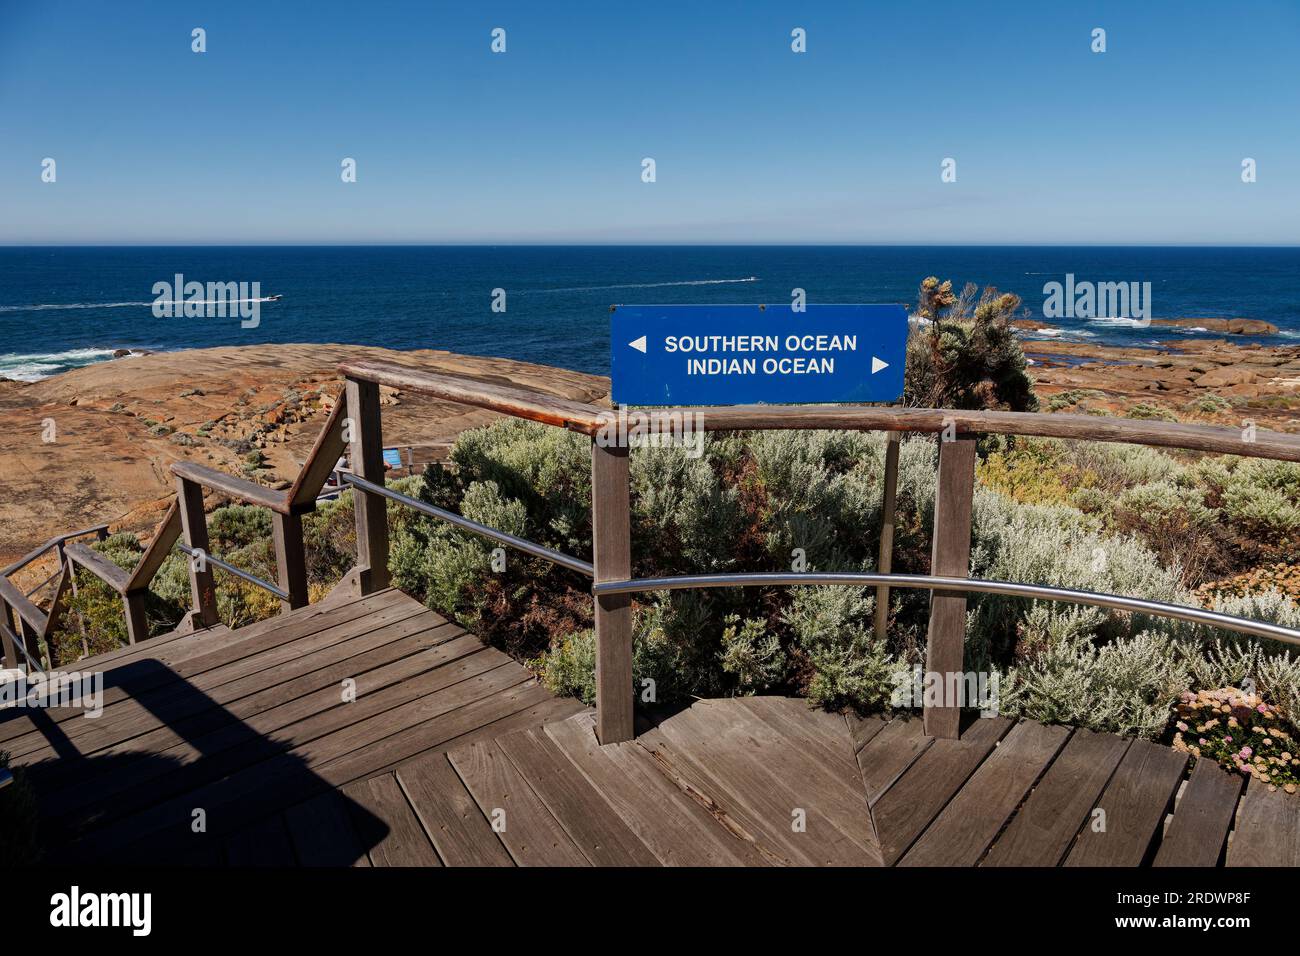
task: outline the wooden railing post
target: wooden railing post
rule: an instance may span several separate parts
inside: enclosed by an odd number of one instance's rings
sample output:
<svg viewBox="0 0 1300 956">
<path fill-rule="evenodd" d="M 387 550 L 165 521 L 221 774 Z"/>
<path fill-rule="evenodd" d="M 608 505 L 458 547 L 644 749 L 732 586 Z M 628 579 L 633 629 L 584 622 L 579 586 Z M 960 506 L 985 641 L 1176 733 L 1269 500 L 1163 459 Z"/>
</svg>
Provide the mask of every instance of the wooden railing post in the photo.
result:
<svg viewBox="0 0 1300 956">
<path fill-rule="evenodd" d="M 880 534 L 877 567 L 878 573 L 886 574 L 891 573 L 896 504 L 896 496 L 900 441 L 899 432 L 889 432 L 887 438 Z M 876 588 L 874 630 L 877 641 L 886 641 L 889 605 L 890 588 L 884 584 Z"/>
<path fill-rule="evenodd" d="M 976 448 L 974 436 L 958 433 L 953 440 L 941 440 L 933 524 L 932 574 L 936 576 L 969 577 L 971 526 Z M 927 681 L 942 681 L 942 688 L 934 688 L 940 702 L 936 705 L 926 704 L 924 711 L 924 731 L 930 736 L 955 739 L 960 735 L 960 700 L 951 699 L 953 692 L 962 690 L 965 685 L 960 676 L 964 671 L 964 650 L 967 598 L 961 593 L 931 591 L 931 604 L 926 665 Z"/>
<path fill-rule="evenodd" d="M 308 602 L 308 586 L 302 515 L 273 513 L 273 534 L 279 587 L 289 593 L 289 598 L 281 601 L 282 611 L 305 607 Z"/>
<path fill-rule="evenodd" d="M 18 652 L 11 634 L 16 634 L 14 627 L 14 617 L 11 609 L 6 602 L 0 599 L 0 626 L 0 645 L 3 649 L 4 661 L 4 667 L 8 669 L 26 669 Z"/>
<path fill-rule="evenodd" d="M 149 637 L 145 605 L 146 591 L 127 591 L 122 594 L 128 641 L 129 644 L 134 644 Z"/>
<path fill-rule="evenodd" d="M 595 599 L 596 683 L 596 735 L 601 744 L 624 742 L 633 739 L 632 619 L 630 594 L 600 596 Z M 631 573 L 630 534 L 629 462 L 627 446 L 603 447 L 599 440 L 592 439 L 592 507 L 594 579 L 596 583 L 627 579 Z"/>
<path fill-rule="evenodd" d="M 385 485 L 379 388 L 375 382 L 349 377 L 345 388 L 347 405 L 344 433 L 350 440 L 350 462 L 353 472 L 362 478 L 379 485 Z M 356 519 L 357 543 L 357 581 L 361 595 L 388 588 L 390 580 L 388 565 L 389 546 L 385 499 L 353 487 L 353 500 Z"/>
<path fill-rule="evenodd" d="M 209 552 L 210 546 L 203 501 L 203 489 L 198 483 L 177 476 L 178 509 L 180 513 L 183 541 L 189 548 L 201 550 L 205 555 Z M 211 568 L 204 563 L 200 569 L 199 562 L 191 555 L 189 562 L 189 570 L 192 594 L 192 609 L 188 618 L 193 627 L 211 627 L 218 623 L 215 586 Z"/>
</svg>

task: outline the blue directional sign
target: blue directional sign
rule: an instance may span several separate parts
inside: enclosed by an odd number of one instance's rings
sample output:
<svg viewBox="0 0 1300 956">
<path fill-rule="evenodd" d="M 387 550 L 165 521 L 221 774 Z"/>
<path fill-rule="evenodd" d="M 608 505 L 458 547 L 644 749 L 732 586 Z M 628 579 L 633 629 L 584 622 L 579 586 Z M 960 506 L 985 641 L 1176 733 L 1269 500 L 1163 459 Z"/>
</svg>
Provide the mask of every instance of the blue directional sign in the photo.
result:
<svg viewBox="0 0 1300 956">
<path fill-rule="evenodd" d="M 758 403 L 830 403 L 895 402 L 902 396 L 908 320 L 902 305 L 808 305 L 800 312 L 788 306 L 718 305 L 615 306 L 611 316 L 611 370 L 614 402 L 629 405 L 712 405 Z"/>
</svg>

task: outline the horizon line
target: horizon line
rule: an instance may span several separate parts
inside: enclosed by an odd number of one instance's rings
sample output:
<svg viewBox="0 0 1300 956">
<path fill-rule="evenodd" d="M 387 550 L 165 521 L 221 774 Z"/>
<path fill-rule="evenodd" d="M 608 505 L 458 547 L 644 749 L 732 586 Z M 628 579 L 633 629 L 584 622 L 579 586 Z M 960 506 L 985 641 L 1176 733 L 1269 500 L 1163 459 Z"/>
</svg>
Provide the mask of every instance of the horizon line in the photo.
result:
<svg viewBox="0 0 1300 956">
<path fill-rule="evenodd" d="M 0 249 L 83 248 L 354 248 L 363 247 L 386 248 L 477 248 L 500 247 L 533 248 L 603 248 L 651 247 L 706 248 L 720 247 L 737 248 L 1075 248 L 1084 247 L 1107 248 L 1210 248 L 1233 249 L 1300 249 L 1300 241 L 1292 243 L 1158 242 L 975 242 L 971 243 L 812 241 L 804 242 L 596 241 L 492 241 L 356 240 L 332 242 L 279 240 L 258 242 L 205 240 L 201 241 L 141 241 L 101 242 L 58 241 L 40 242 L 11 242 L 0 240 Z"/>
</svg>

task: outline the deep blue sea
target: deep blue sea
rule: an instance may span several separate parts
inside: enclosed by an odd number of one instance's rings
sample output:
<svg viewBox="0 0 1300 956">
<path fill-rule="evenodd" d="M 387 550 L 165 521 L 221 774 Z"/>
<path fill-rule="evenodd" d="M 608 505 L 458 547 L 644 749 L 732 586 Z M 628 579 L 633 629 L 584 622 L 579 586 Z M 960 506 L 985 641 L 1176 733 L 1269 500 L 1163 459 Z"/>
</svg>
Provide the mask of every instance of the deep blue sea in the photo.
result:
<svg viewBox="0 0 1300 956">
<path fill-rule="evenodd" d="M 475 246 L 243 247 L 0 247 L 0 376 L 31 380 L 104 359 L 120 348 L 161 350 L 279 342 L 343 342 L 402 349 L 433 348 L 519 359 L 597 373 L 608 372 L 609 305 L 684 303 L 790 303 L 791 288 L 804 288 L 810 303 L 915 303 L 918 284 L 928 274 L 1019 293 L 1033 317 L 1043 318 L 1044 284 L 1073 274 L 1078 281 L 1151 282 L 1152 318 L 1237 317 L 1269 320 L 1283 331 L 1260 342 L 1279 345 L 1300 340 L 1300 248 L 596 246 L 574 247 Z M 199 282 L 260 282 L 262 295 L 284 297 L 261 305 L 260 326 L 246 330 L 236 318 L 155 318 L 153 283 L 171 280 L 176 273 Z M 1065 338 L 1131 346 L 1212 334 L 1100 321 L 1049 319 Z M 492 291 L 506 290 L 506 313 L 492 312 Z"/>
</svg>

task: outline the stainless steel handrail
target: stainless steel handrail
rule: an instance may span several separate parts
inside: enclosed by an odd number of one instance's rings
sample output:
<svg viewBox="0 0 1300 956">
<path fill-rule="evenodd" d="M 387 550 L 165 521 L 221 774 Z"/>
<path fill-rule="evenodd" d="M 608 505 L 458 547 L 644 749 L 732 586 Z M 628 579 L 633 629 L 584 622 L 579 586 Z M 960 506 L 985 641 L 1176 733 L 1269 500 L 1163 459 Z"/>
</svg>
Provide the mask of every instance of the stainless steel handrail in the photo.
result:
<svg viewBox="0 0 1300 956">
<path fill-rule="evenodd" d="M 175 545 L 176 549 L 188 554 L 192 557 L 202 553 L 205 561 L 234 575 L 274 594 L 282 600 L 288 601 L 290 597 L 288 592 L 211 554 L 196 548 L 191 548 L 178 541 Z"/>
<path fill-rule="evenodd" d="M 350 473 L 343 473 L 339 476 L 344 482 L 354 485 L 364 491 L 388 498 L 427 515 L 438 518 L 456 526 L 583 574 L 594 578 L 594 569 L 592 564 L 474 521 L 398 492 Z"/>
<path fill-rule="evenodd" d="M 787 586 L 820 585 L 880 586 L 928 589 L 949 592 L 974 592 L 1043 599 L 1096 606 L 1181 620 L 1269 638 L 1300 647 L 1300 631 L 1265 622 L 1260 622 L 1208 610 L 1141 599 L 1065 588 L 981 579 L 918 575 L 843 572 L 778 572 L 696 575 L 656 578 L 643 578 L 597 583 L 592 586 L 593 594 L 618 594 L 647 591 L 764 585 Z"/>
</svg>

